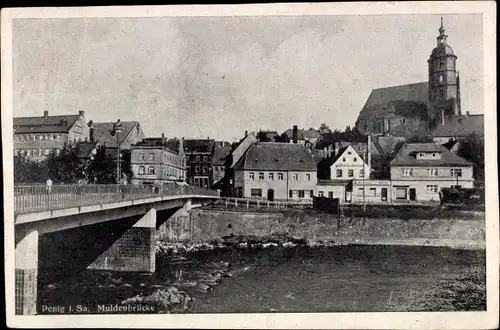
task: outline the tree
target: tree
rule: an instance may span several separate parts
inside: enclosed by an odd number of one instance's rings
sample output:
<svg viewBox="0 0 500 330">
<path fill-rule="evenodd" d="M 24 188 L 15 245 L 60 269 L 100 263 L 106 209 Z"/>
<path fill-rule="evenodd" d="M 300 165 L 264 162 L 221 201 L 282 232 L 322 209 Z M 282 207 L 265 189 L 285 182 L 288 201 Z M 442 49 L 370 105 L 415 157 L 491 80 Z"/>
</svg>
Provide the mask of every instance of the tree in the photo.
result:
<svg viewBox="0 0 500 330">
<path fill-rule="evenodd" d="M 22 155 L 15 155 L 13 164 L 14 164 L 14 184 L 25 183 L 45 183 L 48 178 L 48 173 L 46 165 L 46 161 L 38 162 L 30 160 Z"/>
<path fill-rule="evenodd" d="M 484 140 L 475 134 L 469 134 L 464 140 L 459 142 L 459 148 L 457 154 L 458 155 L 463 158 L 470 162 L 474 164 L 474 177 L 476 180 L 483 181 L 484 179 Z"/>
<path fill-rule="evenodd" d="M 322 123 L 320 126 L 319 131 L 320 135 L 322 135 L 322 136 L 326 134 L 331 133 L 331 129 L 330 128 L 326 123 Z"/>
<path fill-rule="evenodd" d="M 88 165 L 86 159 L 79 158 L 77 154 L 77 147 L 65 145 L 58 156 L 53 150 L 46 160 L 49 176 L 55 183 L 72 184 L 77 183 L 81 180 L 88 180 L 87 165 Z"/>
<path fill-rule="evenodd" d="M 106 152 L 106 148 L 103 146 L 98 148 L 96 153 L 94 157 L 90 162 L 88 167 L 88 171 L 89 181 L 96 184 L 111 184 L 117 182 L 116 177 L 116 160 L 111 157 L 109 153 Z M 131 178 L 130 161 L 130 154 L 128 160 L 128 169 L 124 173 L 130 172 L 129 174 Z M 122 164 L 122 171 L 124 170 L 123 163 Z"/>
<path fill-rule="evenodd" d="M 420 133 L 415 133 L 405 142 L 410 143 L 432 143 L 433 141 L 432 137 L 428 135 Z"/>
<path fill-rule="evenodd" d="M 270 142 L 271 140 L 264 131 L 260 130 L 257 134 L 257 139 L 261 142 Z"/>
<path fill-rule="evenodd" d="M 276 135 L 274 138 L 275 142 L 289 143 L 290 141 L 289 137 L 285 134 L 287 133 L 283 133 L 280 135 Z"/>
</svg>

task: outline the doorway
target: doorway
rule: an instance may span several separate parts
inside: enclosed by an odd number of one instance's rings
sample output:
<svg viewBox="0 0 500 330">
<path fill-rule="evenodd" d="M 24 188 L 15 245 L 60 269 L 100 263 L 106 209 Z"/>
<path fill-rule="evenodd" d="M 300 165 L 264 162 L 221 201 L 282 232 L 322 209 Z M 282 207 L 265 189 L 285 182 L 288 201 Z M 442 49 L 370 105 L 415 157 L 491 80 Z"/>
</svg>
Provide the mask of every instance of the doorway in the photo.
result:
<svg viewBox="0 0 500 330">
<path fill-rule="evenodd" d="M 274 191 L 273 189 L 269 189 L 268 192 L 268 200 L 270 201 L 274 201 Z"/>
<path fill-rule="evenodd" d="M 416 199 L 416 190 L 415 188 L 411 188 L 409 189 L 409 193 L 410 197 L 409 195 L 411 201 L 415 201 Z"/>
<path fill-rule="evenodd" d="M 381 188 L 381 200 L 383 201 L 387 201 L 387 197 L 388 189 L 386 188 Z"/>
</svg>

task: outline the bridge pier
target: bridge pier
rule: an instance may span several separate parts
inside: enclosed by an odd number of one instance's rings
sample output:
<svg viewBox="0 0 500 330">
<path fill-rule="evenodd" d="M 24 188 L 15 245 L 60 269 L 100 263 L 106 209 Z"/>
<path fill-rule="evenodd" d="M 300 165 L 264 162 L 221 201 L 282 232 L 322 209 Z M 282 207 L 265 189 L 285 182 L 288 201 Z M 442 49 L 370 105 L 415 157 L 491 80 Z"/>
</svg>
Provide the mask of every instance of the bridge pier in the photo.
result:
<svg viewBox="0 0 500 330">
<path fill-rule="evenodd" d="M 15 248 L 15 315 L 31 315 L 36 314 L 38 263 L 38 246 L 39 234 L 37 230 L 33 230 L 18 242 Z"/>
<path fill-rule="evenodd" d="M 88 267 L 89 269 L 100 270 L 119 271 L 138 272 L 153 273 L 155 270 L 155 249 L 156 227 L 156 209 L 152 208 L 117 240 Z"/>
</svg>

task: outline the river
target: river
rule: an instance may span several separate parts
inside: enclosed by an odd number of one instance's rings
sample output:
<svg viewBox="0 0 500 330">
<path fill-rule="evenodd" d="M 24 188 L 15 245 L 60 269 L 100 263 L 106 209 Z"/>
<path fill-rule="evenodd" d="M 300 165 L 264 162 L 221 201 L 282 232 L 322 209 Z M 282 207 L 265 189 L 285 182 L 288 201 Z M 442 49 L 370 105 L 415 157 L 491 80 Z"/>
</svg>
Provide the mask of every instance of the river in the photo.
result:
<svg viewBox="0 0 500 330">
<path fill-rule="evenodd" d="M 88 313 L 96 313 L 100 304 L 118 304 L 125 299 L 184 281 L 194 281 L 211 268 L 222 263 L 229 263 L 230 277 L 221 277 L 217 284 L 206 290 L 187 290 L 193 299 L 182 312 L 191 313 L 245 313 L 268 312 L 336 312 L 419 311 L 432 309 L 421 304 L 435 288 L 455 281 L 462 276 L 477 274 L 480 282 L 484 281 L 485 250 L 461 250 L 445 248 L 409 246 L 375 246 L 349 245 L 347 246 L 313 247 L 301 246 L 293 247 L 271 246 L 264 249 L 219 249 L 192 253 L 175 262 L 161 255 L 157 259 L 157 270 L 153 276 L 86 271 L 62 282 L 39 288 L 39 313 L 44 314 L 58 313 L 56 307 L 63 306 L 63 313 L 83 312 L 76 311 L 76 306 L 83 306 Z"/>
</svg>

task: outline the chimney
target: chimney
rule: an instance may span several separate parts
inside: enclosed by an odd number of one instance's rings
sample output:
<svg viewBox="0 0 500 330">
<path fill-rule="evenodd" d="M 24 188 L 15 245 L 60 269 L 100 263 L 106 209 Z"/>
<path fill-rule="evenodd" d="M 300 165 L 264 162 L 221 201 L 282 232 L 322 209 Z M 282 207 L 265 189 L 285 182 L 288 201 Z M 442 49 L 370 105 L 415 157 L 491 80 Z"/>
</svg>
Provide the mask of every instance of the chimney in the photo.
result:
<svg viewBox="0 0 500 330">
<path fill-rule="evenodd" d="M 165 135 L 163 132 L 161 135 L 161 144 L 164 145 L 165 145 L 166 139 L 165 140 Z"/>
<path fill-rule="evenodd" d="M 245 131 L 245 137 L 249 136 L 248 135 L 248 131 L 246 129 Z"/>
<path fill-rule="evenodd" d="M 179 155 L 183 155 L 184 153 L 184 137 L 182 137 L 179 142 L 179 151 L 178 149 Z"/>
<path fill-rule="evenodd" d="M 84 117 L 85 115 L 85 111 L 80 110 L 79 113 L 80 116 Z"/>
<path fill-rule="evenodd" d="M 45 110 L 44 112 L 44 116 L 42 117 L 47 118 L 48 116 L 48 110 Z"/>
<path fill-rule="evenodd" d="M 293 133 L 292 140 L 295 145 L 298 141 L 298 129 L 297 125 L 294 125 L 293 128 Z"/>
<path fill-rule="evenodd" d="M 88 124 L 89 130 L 89 138 L 90 142 L 94 142 L 94 127 L 93 122 L 91 119 Z"/>
</svg>

